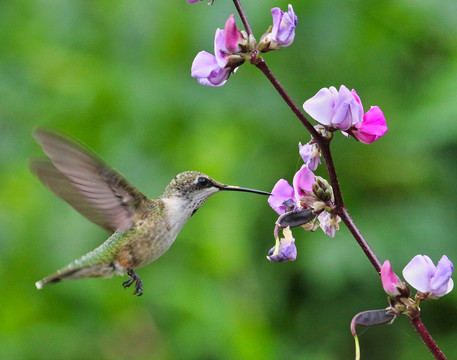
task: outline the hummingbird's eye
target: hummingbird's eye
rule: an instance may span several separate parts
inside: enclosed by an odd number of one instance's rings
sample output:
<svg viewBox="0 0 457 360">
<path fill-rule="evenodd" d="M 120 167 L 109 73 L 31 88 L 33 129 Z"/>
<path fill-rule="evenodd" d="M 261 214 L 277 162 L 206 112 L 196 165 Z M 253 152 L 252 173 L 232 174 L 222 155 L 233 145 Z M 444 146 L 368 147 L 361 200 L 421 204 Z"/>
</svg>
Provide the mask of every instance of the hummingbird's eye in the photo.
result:
<svg viewBox="0 0 457 360">
<path fill-rule="evenodd" d="M 210 187 L 212 185 L 210 181 L 206 178 L 204 177 L 200 177 L 197 179 L 197 183 L 202 187 Z"/>
</svg>

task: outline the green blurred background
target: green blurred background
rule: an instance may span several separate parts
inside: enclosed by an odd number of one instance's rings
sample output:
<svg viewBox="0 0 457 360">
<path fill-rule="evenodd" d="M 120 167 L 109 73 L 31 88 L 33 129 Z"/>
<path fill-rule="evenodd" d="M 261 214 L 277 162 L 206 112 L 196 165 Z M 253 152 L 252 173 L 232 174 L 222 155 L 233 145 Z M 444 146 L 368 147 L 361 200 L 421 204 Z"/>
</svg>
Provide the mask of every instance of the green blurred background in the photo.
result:
<svg viewBox="0 0 457 360">
<path fill-rule="evenodd" d="M 295 229 L 299 257 L 292 263 L 269 263 L 264 257 L 274 243 L 272 232 L 276 215 L 261 196 L 228 192 L 213 196 L 188 223 L 169 252 L 153 264 L 139 271 L 146 289 L 141 299 L 122 289 L 120 277 L 68 282 L 37 291 L 33 283 L 102 243 L 108 236 L 47 190 L 28 170 L 28 158 L 43 155 L 31 135 L 33 128 L 42 125 L 62 131 L 84 142 L 148 196 L 158 197 L 173 175 L 185 170 L 199 170 L 229 184 L 270 190 L 279 178 L 291 179 L 301 164 L 297 144 L 310 140 L 308 134 L 257 68 L 245 63 L 223 88 L 202 87 L 190 75 L 190 65 L 199 50 L 213 51 L 214 33 L 235 10 L 231 1 L 216 0 L 213 7 L 202 3 L 191 5 L 183 0 L 161 1 L 131 0 L 8 0 L 0 2 L 0 317 L 0 358 L 5 359 L 295 359 L 352 359 L 355 351 L 349 328 L 351 318 L 360 311 L 388 306 L 378 277 L 344 226 L 332 240 L 320 231 L 309 233 Z M 424 0 L 370 1 L 309 0 L 293 3 L 299 22 L 292 47 L 266 55 L 266 61 L 297 104 L 301 104 L 321 88 L 343 84 L 356 89 L 366 107 L 380 105 L 388 121 L 389 133 L 370 147 L 338 134 L 333 143 L 334 157 L 348 209 L 381 261 L 389 258 L 398 274 L 415 254 L 428 254 L 436 262 L 444 253 L 457 262 L 457 167 L 457 2 L 451 0 L 436 2 Z M 427 359 L 431 357 L 406 318 L 399 318 L 393 325 L 361 330 L 360 340 L 363 359 Z M 422 303 L 423 321 L 449 359 L 457 358 L 457 291 L 439 300 Z M 271 23 L 270 8 L 278 6 L 286 10 L 288 1 L 244 1 L 243 5 L 258 40 Z"/>
</svg>

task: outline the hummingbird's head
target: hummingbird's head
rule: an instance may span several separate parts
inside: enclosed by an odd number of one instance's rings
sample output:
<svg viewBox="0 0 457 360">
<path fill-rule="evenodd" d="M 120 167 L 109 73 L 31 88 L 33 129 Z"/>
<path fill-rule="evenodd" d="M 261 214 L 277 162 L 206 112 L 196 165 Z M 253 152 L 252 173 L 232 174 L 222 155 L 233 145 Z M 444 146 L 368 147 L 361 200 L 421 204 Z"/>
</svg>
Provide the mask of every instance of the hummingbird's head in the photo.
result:
<svg viewBox="0 0 457 360">
<path fill-rule="evenodd" d="M 202 173 L 194 171 L 187 171 L 177 175 L 170 183 L 165 190 L 161 198 L 171 199 L 175 199 L 181 202 L 185 202 L 187 207 L 194 213 L 210 196 L 219 191 L 240 191 L 256 193 L 267 195 L 271 193 L 250 189 L 226 185 L 217 181 Z"/>
<path fill-rule="evenodd" d="M 176 197 L 181 198 L 185 198 L 193 202 L 198 202 L 202 203 L 211 195 L 219 191 L 219 188 L 224 185 L 217 182 L 208 176 L 202 173 L 193 171 L 187 171 L 179 174 L 173 179 L 167 187 L 162 197 L 169 198 Z"/>
</svg>

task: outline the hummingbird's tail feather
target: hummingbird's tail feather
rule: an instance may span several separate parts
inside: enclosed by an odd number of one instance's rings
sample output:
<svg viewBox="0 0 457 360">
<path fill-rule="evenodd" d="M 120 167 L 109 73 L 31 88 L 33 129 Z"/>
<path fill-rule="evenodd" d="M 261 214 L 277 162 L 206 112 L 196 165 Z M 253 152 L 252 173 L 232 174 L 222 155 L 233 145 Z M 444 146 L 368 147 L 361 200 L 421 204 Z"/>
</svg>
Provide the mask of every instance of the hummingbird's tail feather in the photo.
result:
<svg viewBox="0 0 457 360">
<path fill-rule="evenodd" d="M 106 241 L 97 248 L 71 263 L 65 267 L 59 270 L 55 273 L 35 283 L 38 290 L 49 284 L 56 283 L 65 280 L 67 280 L 94 277 L 111 277 L 115 274 L 126 275 L 127 269 L 121 266 L 118 261 L 115 260 L 115 255 L 122 244 L 124 233 L 119 231 L 117 231 Z"/>
<path fill-rule="evenodd" d="M 82 267 L 71 267 L 69 266 L 60 270 L 53 274 L 35 283 L 37 289 L 40 289 L 47 285 L 55 283 L 66 280 L 79 279 L 92 277 L 95 278 L 106 278 L 111 277 L 115 274 L 121 274 L 125 273 L 125 270 L 121 269 L 119 264 L 115 263 L 109 264 L 103 264 L 93 265 Z"/>
</svg>

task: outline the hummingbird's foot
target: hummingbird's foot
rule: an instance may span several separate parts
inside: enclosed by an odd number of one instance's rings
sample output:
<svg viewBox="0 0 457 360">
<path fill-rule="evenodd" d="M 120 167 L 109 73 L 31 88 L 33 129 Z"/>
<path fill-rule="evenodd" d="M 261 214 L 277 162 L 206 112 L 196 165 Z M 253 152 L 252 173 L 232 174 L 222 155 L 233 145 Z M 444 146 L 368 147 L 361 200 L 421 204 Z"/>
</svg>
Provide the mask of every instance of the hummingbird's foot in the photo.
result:
<svg viewBox="0 0 457 360">
<path fill-rule="evenodd" d="M 131 268 L 130 267 L 127 271 L 127 275 L 131 277 L 122 284 L 124 288 L 130 287 L 134 282 L 135 284 L 135 290 L 132 295 L 136 295 L 141 296 L 143 293 L 143 287 L 142 282 L 138 274 Z"/>
</svg>

